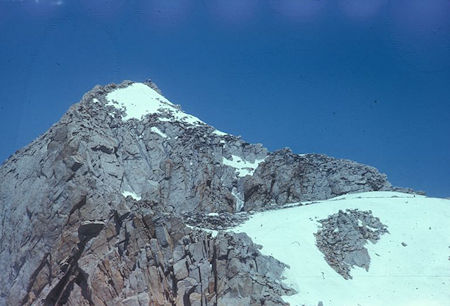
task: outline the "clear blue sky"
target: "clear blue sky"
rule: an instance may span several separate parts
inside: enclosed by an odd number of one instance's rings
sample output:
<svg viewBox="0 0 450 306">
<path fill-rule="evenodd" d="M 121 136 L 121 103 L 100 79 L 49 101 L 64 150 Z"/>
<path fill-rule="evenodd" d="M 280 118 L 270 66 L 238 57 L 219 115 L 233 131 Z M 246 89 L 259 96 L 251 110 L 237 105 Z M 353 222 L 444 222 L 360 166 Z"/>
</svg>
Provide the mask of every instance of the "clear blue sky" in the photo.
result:
<svg viewBox="0 0 450 306">
<path fill-rule="evenodd" d="M 172 102 L 182 105 L 184 110 L 224 131 L 239 135 L 250 142 L 261 142 L 272 151 L 289 145 L 295 153 L 315 152 L 354 160 L 375 166 L 388 175 L 394 185 L 412 187 L 436 196 L 450 196 L 450 0 L 350 0 L 346 1 L 302 0 L 259 1 L 255 0 L 162 0 L 158 1 L 92 0 L 28 0 L 16 1 L 0 0 L 0 161 L 47 130 L 84 93 L 97 84 L 152 78 Z"/>
</svg>

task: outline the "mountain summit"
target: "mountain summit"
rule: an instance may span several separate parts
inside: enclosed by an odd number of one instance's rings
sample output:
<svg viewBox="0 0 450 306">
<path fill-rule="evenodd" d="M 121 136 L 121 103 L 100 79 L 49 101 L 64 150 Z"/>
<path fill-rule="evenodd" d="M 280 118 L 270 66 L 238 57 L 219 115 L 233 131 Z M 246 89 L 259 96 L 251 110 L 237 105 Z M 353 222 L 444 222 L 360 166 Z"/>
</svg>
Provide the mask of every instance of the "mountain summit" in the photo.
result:
<svg viewBox="0 0 450 306">
<path fill-rule="evenodd" d="M 246 234 L 223 230 L 244 222 L 252 213 L 336 197 L 350 193 L 377 191 L 412 191 L 392 187 L 385 176 L 372 167 L 319 154 L 294 154 L 288 149 L 270 152 L 260 144 L 250 144 L 236 136 L 221 132 L 192 115 L 184 113 L 181 108 L 164 98 L 153 82 L 138 83 L 126 81 L 118 85 L 97 86 L 90 91 L 44 134 L 4 162 L 0 168 L 0 234 L 0 268 L 3 276 L 0 280 L 0 305 L 53 305 L 58 304 L 81 305 L 279 305 L 285 303 L 282 298 L 298 292 L 282 282 L 285 264 L 270 256 L 264 255 Z M 358 255 L 364 256 L 361 243 Z M 212 232 L 203 227 L 212 228 L 220 232 Z M 380 225 L 380 236 L 385 227 Z"/>
</svg>

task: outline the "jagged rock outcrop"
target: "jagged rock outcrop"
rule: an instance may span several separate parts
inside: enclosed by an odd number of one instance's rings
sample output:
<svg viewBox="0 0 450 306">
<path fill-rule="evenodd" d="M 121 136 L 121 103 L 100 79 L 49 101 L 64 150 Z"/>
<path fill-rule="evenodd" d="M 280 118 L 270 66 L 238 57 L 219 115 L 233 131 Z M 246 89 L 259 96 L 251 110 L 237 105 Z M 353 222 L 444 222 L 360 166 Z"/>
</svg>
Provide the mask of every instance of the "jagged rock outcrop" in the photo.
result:
<svg viewBox="0 0 450 306">
<path fill-rule="evenodd" d="M 282 286 L 280 280 L 284 265 L 273 258 L 261 255 L 258 249 L 245 234 L 221 233 L 215 237 L 203 231 L 190 229 L 181 218 L 165 212 L 163 207 L 151 202 L 129 199 L 122 199 L 120 205 L 132 204 L 130 210 L 114 210 L 102 220 L 85 221 L 99 203 L 89 200 L 69 217 L 54 249 L 45 254 L 38 267 L 31 276 L 26 295 L 21 301 L 12 296 L 6 301 L 10 304 L 41 305 L 99 305 L 106 304 L 141 305 L 246 305 L 255 304 L 276 305 L 283 304 L 279 296 L 293 292 Z"/>
<path fill-rule="evenodd" d="M 192 212 L 211 213 L 220 212 L 229 213 L 298 201 L 323 199 L 348 192 L 391 189 L 390 183 L 376 169 L 353 162 L 314 154 L 299 156 L 285 149 L 271 154 L 261 144 L 250 144 L 235 136 L 223 133 L 187 114 L 158 94 L 153 83 L 142 84 L 126 81 L 119 85 L 97 86 L 89 92 L 43 135 L 5 161 L 0 168 L 0 273 L 0 304 L 52 304 L 64 302 L 71 304 L 100 304 L 104 303 L 145 304 L 150 300 L 153 304 L 210 302 L 216 300 L 228 305 L 250 302 L 256 304 L 259 297 L 278 304 L 280 295 L 289 292 L 279 284 L 282 265 L 261 256 L 248 238 L 223 233 L 213 237 L 186 228 L 184 215 Z M 202 254 L 194 258 L 185 251 L 200 241 L 203 246 Z M 233 250 L 225 257 L 213 256 L 223 244 Z M 230 275 L 227 270 L 244 269 L 246 275 Z M 202 281 L 190 274 L 192 269 L 200 271 Z M 144 116 L 135 115 L 139 107 L 144 107 Z M 162 226 L 160 219 L 171 224 Z"/>
<path fill-rule="evenodd" d="M 319 221 L 323 227 L 315 234 L 318 247 L 325 256 L 325 259 L 332 268 L 346 279 L 351 279 L 350 271 L 353 266 L 358 266 L 364 268 L 368 271 L 370 263 L 370 257 L 368 251 L 365 247 L 367 242 L 376 243 L 382 234 L 388 233 L 387 227 L 377 218 L 373 216 L 371 211 L 348 210 L 348 208 L 345 212 L 341 210 L 336 214 L 334 214 L 325 219 Z"/>
<path fill-rule="evenodd" d="M 256 208 L 273 203 L 278 205 L 302 201 L 321 200 L 327 199 L 347 193 L 384 190 L 391 190 L 392 186 L 387 180 L 386 175 L 379 173 L 377 169 L 348 160 L 337 159 L 319 154 L 307 154 L 299 155 L 292 153 L 290 149 L 284 149 L 268 155 L 264 162 L 260 164 L 253 175 L 244 178 L 243 188 L 245 205 L 246 209 Z"/>
</svg>

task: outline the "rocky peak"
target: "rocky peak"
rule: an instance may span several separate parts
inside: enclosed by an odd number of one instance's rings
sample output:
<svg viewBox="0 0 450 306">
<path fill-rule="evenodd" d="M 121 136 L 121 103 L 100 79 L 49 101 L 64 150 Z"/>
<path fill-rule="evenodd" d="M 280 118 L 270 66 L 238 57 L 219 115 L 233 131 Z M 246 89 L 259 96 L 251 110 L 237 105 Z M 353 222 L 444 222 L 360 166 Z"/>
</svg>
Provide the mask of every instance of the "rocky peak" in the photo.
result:
<svg viewBox="0 0 450 306">
<path fill-rule="evenodd" d="M 4 276 L 0 280 L 0 304 L 85 304 L 120 303 L 136 305 L 152 301 L 160 305 L 187 303 L 202 305 L 209 303 L 228 305 L 256 302 L 258 296 L 273 304 L 280 302 L 279 295 L 290 291 L 279 284 L 267 292 L 263 284 L 278 282 L 281 275 L 279 268 L 268 277 L 261 267 L 280 266 L 271 259 L 261 255 L 250 246 L 247 238 L 225 234 L 213 237 L 198 233 L 185 226 L 186 221 L 202 223 L 196 214 L 222 213 L 221 216 L 294 202 L 324 199 L 350 192 L 392 189 L 386 177 L 374 168 L 353 162 L 315 154 L 297 155 L 286 149 L 271 153 L 260 144 L 250 144 L 235 136 L 218 131 L 164 98 L 154 83 L 124 82 L 118 85 L 95 86 L 43 135 L 8 159 L 0 168 L 0 218 L 0 266 Z M 230 252 L 238 244 L 244 248 Z M 226 277 L 222 283 L 218 277 Z"/>
</svg>

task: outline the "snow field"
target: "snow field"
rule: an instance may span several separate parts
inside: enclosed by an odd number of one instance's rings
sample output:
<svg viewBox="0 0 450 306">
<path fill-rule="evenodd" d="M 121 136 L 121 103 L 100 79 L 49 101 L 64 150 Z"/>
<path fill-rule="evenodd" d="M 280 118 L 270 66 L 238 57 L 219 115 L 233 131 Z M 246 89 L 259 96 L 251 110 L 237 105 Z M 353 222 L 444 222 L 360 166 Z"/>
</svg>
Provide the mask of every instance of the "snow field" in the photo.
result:
<svg viewBox="0 0 450 306">
<path fill-rule="evenodd" d="M 161 114 L 168 113 L 173 116 L 175 120 L 187 123 L 193 125 L 197 125 L 203 122 L 199 119 L 191 115 L 184 113 L 168 100 L 148 86 L 142 83 L 134 83 L 125 88 L 119 88 L 109 93 L 105 98 L 110 102 L 106 105 L 111 105 L 121 110 L 125 111 L 126 114 L 123 118 L 123 122 L 134 118 L 135 119 L 141 120 L 143 116 L 150 114 Z"/>
<path fill-rule="evenodd" d="M 231 231 L 246 232 L 254 242 L 263 246 L 261 253 L 272 256 L 291 267 L 285 271 L 285 283 L 296 289 L 299 294 L 282 297 L 292 305 L 317 305 L 320 300 L 324 306 L 377 305 L 450 305 L 450 201 L 446 200 L 393 192 L 371 192 L 343 196 L 309 205 L 263 212 L 254 215 L 251 219 Z M 389 233 L 382 235 L 379 242 L 366 244 L 371 260 L 369 271 L 356 267 L 351 270 L 352 279 L 347 281 L 327 264 L 323 255 L 316 246 L 314 236 L 320 225 L 317 221 L 345 209 L 371 210 L 374 216 L 379 218 L 388 227 Z"/>
</svg>

